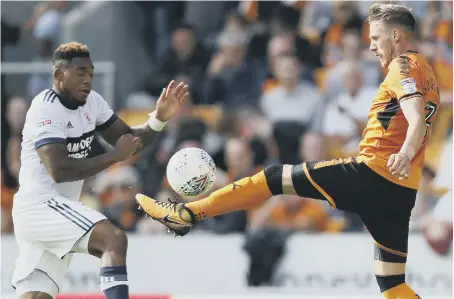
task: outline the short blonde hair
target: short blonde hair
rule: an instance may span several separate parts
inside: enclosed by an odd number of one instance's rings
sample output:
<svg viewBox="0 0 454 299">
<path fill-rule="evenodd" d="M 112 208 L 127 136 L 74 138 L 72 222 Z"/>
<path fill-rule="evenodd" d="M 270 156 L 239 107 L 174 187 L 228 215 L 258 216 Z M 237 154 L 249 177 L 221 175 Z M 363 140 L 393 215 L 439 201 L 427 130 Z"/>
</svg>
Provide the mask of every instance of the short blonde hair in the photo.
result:
<svg viewBox="0 0 454 299">
<path fill-rule="evenodd" d="M 56 49 L 53 56 L 53 60 L 54 64 L 57 63 L 70 63 L 73 58 L 80 57 L 90 57 L 90 54 L 87 46 L 81 43 L 77 42 L 67 42 L 69 43 L 62 44 Z"/>
<path fill-rule="evenodd" d="M 388 24 L 398 25 L 402 26 L 407 29 L 407 31 L 413 35 L 415 31 L 416 25 L 416 21 L 411 11 L 408 7 L 402 5 L 392 4 L 384 4 L 376 3 L 371 6 L 369 10 L 369 14 L 367 20 L 370 23 L 376 21 L 382 21 Z"/>
</svg>

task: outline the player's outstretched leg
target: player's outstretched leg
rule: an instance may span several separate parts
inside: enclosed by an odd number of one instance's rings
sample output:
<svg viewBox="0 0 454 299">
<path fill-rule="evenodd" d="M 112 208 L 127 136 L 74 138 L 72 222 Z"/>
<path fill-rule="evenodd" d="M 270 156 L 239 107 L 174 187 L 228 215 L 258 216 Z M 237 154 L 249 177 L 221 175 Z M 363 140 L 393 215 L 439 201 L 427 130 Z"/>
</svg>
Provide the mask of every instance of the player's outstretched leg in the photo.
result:
<svg viewBox="0 0 454 299">
<path fill-rule="evenodd" d="M 182 236 L 188 233 L 192 225 L 206 218 L 238 210 L 246 210 L 259 204 L 265 201 L 274 195 L 287 194 L 297 195 L 292 182 L 292 165 L 273 165 L 268 167 L 251 177 L 243 178 L 216 191 L 207 197 L 200 200 L 185 204 L 172 202 L 168 203 L 158 201 L 141 194 L 136 195 L 137 202 L 145 212 L 154 219 L 162 223 L 177 234 Z"/>
<path fill-rule="evenodd" d="M 100 287 L 107 299 L 128 299 L 129 295 L 126 263 L 127 245 L 127 237 L 125 233 L 110 222 L 111 221 L 106 220 L 97 223 L 94 228 L 90 236 L 88 247 L 89 253 L 101 259 L 100 280 Z"/>
</svg>

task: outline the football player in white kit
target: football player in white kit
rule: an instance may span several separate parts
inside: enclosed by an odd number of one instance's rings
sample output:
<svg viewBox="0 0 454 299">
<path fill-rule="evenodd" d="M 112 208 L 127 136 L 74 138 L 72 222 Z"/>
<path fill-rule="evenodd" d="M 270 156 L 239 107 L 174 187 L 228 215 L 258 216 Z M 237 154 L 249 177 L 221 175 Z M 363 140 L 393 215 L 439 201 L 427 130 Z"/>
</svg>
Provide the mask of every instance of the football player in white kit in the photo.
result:
<svg viewBox="0 0 454 299">
<path fill-rule="evenodd" d="M 20 187 L 14 198 L 13 211 L 13 218 L 19 250 L 12 281 L 18 297 L 22 299 L 45 299 L 54 298 L 61 287 L 73 253 L 87 253 L 101 258 L 100 287 L 108 299 L 127 299 L 128 294 L 126 262 L 127 238 L 124 232 L 115 226 L 102 214 L 83 205 L 79 201 L 83 180 L 100 172 L 117 162 L 127 159 L 152 141 L 168 120 L 180 111 L 181 105 L 187 97 L 188 86 L 180 83 L 176 88 L 174 80 L 164 89 L 150 118 L 145 124 L 137 127 L 130 127 L 117 117 L 99 94 L 91 90 L 94 68 L 87 46 L 74 42 L 61 45 L 55 52 L 53 59 L 53 88 L 45 90 L 35 97 L 27 114 L 24 128 L 19 179 Z M 106 141 L 115 146 L 115 150 L 92 158 L 87 158 L 95 132 L 99 132 Z"/>
</svg>

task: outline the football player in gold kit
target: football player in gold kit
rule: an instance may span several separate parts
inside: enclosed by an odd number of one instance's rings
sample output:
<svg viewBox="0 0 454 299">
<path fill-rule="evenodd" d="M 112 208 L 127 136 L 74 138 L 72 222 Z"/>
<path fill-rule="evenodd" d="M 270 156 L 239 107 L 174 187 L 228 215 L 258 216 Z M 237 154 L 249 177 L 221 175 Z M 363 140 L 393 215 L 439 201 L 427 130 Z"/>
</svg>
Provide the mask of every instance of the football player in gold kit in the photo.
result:
<svg viewBox="0 0 454 299">
<path fill-rule="evenodd" d="M 412 42 L 415 26 L 415 18 L 407 7 L 393 4 L 373 4 L 370 9 L 368 19 L 370 26 L 370 49 L 379 59 L 382 66 L 388 68 L 389 72 L 379 88 L 370 110 L 367 126 L 364 132 L 358 156 L 327 161 L 306 162 L 299 165 L 271 165 L 253 176 L 244 178 L 220 189 L 203 199 L 188 203 L 166 203 L 157 201 L 140 194 L 136 196 L 138 203 L 152 218 L 161 222 L 178 235 L 188 234 L 192 225 L 206 218 L 238 210 L 247 210 L 267 200 L 274 195 L 288 194 L 328 201 L 333 208 L 358 213 L 375 242 L 376 279 L 383 296 L 389 299 L 414 299 L 420 297 L 406 284 L 405 277 L 410 215 L 414 204 L 424 162 L 425 148 L 430 136 L 431 126 L 436 117 L 439 103 L 439 88 L 432 69 L 421 54 L 415 51 Z"/>
</svg>

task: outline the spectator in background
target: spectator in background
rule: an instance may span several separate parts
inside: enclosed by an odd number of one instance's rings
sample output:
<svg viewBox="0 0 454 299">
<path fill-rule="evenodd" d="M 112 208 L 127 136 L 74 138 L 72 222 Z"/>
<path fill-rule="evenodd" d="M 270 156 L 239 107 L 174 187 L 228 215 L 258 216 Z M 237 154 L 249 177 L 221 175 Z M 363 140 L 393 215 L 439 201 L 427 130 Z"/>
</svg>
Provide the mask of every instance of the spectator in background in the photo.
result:
<svg viewBox="0 0 454 299">
<path fill-rule="evenodd" d="M 216 36 L 222 29 L 227 14 L 238 5 L 235 1 L 184 1 L 185 5 L 184 19 L 187 23 L 192 25 L 199 36 L 203 37 L 203 43 L 211 49 L 216 47 Z"/>
<path fill-rule="evenodd" d="M 1 76 L 1 111 L 4 111 L 1 115 L 1 177 L 1 234 L 13 232 L 12 219 L 11 217 L 12 201 L 17 185 L 17 180 L 14 179 L 7 164 L 8 159 L 7 155 L 11 133 L 10 126 L 7 119 L 5 111 L 7 110 L 9 100 L 5 90 L 5 78 L 3 74 Z M 20 26 L 13 25 L 6 22 L 2 15 L 1 26 L 1 62 L 4 58 L 4 47 L 10 45 L 15 45 L 19 40 L 23 31 Z"/>
<path fill-rule="evenodd" d="M 200 102 L 200 96 L 204 75 L 210 59 L 210 53 L 202 44 L 198 42 L 196 33 L 190 25 L 182 24 L 173 29 L 172 36 L 171 47 L 167 52 L 162 62 L 158 67 L 147 79 L 145 83 L 145 90 L 151 95 L 158 98 L 163 89 L 170 80 L 174 79 L 177 75 L 189 78 L 190 82 L 190 91 L 193 103 L 196 104 Z"/>
<path fill-rule="evenodd" d="M 326 145 L 326 141 L 322 133 L 323 132 L 314 131 L 313 132 L 309 132 L 301 136 L 300 146 L 299 153 L 301 161 L 317 161 L 326 160 L 327 156 Z"/>
<path fill-rule="evenodd" d="M 285 1 L 243 1 L 240 5 L 240 10 L 250 22 L 254 23 L 261 22 L 267 25 L 269 30 L 257 30 L 261 27 L 255 26 L 257 33 L 253 36 L 249 46 L 249 56 L 261 60 L 266 59 L 266 54 L 267 45 L 272 38 L 278 35 L 283 35 L 291 37 L 295 48 L 296 54 L 302 63 L 306 64 L 309 69 L 319 66 L 320 62 L 320 55 L 316 52 L 311 44 L 306 38 L 299 35 L 296 29 L 300 19 L 301 9 L 306 6 L 305 1 L 296 1 L 292 4 Z"/>
<path fill-rule="evenodd" d="M 275 70 L 278 86 L 263 95 L 260 101 L 260 107 L 265 116 L 273 123 L 284 121 L 291 121 L 308 125 L 311 121 L 311 117 L 320 106 L 321 102 L 321 98 L 315 86 L 309 82 L 301 80 L 300 73 L 305 66 L 301 66 L 295 55 L 280 55 L 275 61 Z"/>
<path fill-rule="evenodd" d="M 357 3 L 348 1 L 340 1 L 333 4 L 335 5 L 332 22 L 325 32 L 322 33 L 322 47 L 321 51 L 323 54 L 322 61 L 324 66 L 329 67 L 333 66 L 342 59 L 341 50 L 343 32 L 346 30 L 356 30 L 359 34 L 363 34 L 364 26 L 364 20 L 359 15 L 357 7 Z"/>
<path fill-rule="evenodd" d="M 440 7 L 436 16 L 436 20 L 432 22 L 431 26 L 427 26 L 429 31 L 429 36 L 433 38 L 434 36 L 435 48 L 435 55 L 433 58 L 433 67 L 439 83 L 441 91 L 441 102 L 452 102 L 453 82 L 453 24 L 453 18 L 452 14 L 453 10 L 453 1 L 442 1 L 437 3 Z"/>
<path fill-rule="evenodd" d="M 322 32 L 329 26 L 331 22 L 331 18 L 333 10 L 333 3 L 330 1 L 310 1 L 304 8 L 301 13 L 302 15 L 298 26 L 300 35 L 304 36 L 310 40 L 312 44 L 316 45 L 320 45 L 320 40 L 322 36 Z"/>
<path fill-rule="evenodd" d="M 347 30 L 343 33 L 342 40 L 342 61 L 335 64 L 328 72 L 326 79 L 325 90 L 329 101 L 340 93 L 346 91 L 343 85 L 342 74 L 343 70 L 345 67 L 345 63 L 349 63 L 354 62 L 359 64 L 361 75 L 363 85 L 368 86 L 377 87 L 381 79 L 381 75 L 380 68 L 376 61 L 372 61 L 368 60 L 363 57 L 365 46 L 360 34 L 355 30 Z"/>
<path fill-rule="evenodd" d="M 249 227 L 252 230 L 258 230 L 267 228 L 271 228 L 283 230 L 290 230 L 298 232 L 323 232 L 326 228 L 328 217 L 325 207 L 321 202 L 290 195 L 281 195 L 274 197 L 255 211 L 250 214 Z"/>
<path fill-rule="evenodd" d="M 7 23 L 2 15 L 1 22 L 1 60 L 3 63 L 4 55 L 4 48 L 9 45 L 15 45 L 19 40 L 23 29 L 19 26 L 14 25 Z M 8 170 L 5 165 L 6 165 L 6 158 L 7 146 L 10 134 L 10 129 L 6 118 L 5 113 L 1 113 L 1 158 L 2 180 L 2 187 L 5 174 L 8 175 Z M 0 111 L 6 111 L 8 100 L 8 96 L 6 92 L 5 80 L 5 76 L 1 73 L 1 107 Z"/>
<path fill-rule="evenodd" d="M 219 37 L 219 51 L 213 56 L 207 71 L 207 80 L 205 84 L 204 95 L 204 104 L 219 104 L 226 108 L 238 108 L 244 105 L 256 105 L 258 97 L 258 84 L 254 68 L 246 59 L 246 47 L 248 40 L 246 34 L 239 32 L 230 32 L 226 31 L 221 33 Z"/>
<path fill-rule="evenodd" d="M 228 183 L 233 182 L 242 177 L 251 175 L 253 172 L 258 170 L 254 166 L 254 157 L 250 145 L 247 141 L 236 138 L 230 138 L 227 142 L 225 148 L 225 160 L 227 167 L 227 171 Z M 209 231 L 220 234 L 243 232 L 245 231 L 247 224 L 247 216 L 246 211 L 236 211 L 226 214 L 217 216 L 214 218 L 206 220 L 194 227 L 198 229 Z"/>
<path fill-rule="evenodd" d="M 11 214 L 12 210 L 13 196 L 16 192 L 18 187 L 18 178 L 21 162 L 20 157 L 22 137 L 22 131 L 25 121 L 26 114 L 29 106 L 27 102 L 22 97 L 13 97 L 8 101 L 6 111 L 6 118 L 10 131 L 10 135 L 7 144 L 5 156 L 6 165 L 2 165 L 1 188 L 1 202 L 2 218 L 2 233 L 9 233 L 13 231 L 13 228 Z"/>
<path fill-rule="evenodd" d="M 251 175 L 256 170 L 254 166 L 254 153 L 253 153 L 249 143 L 247 141 L 236 138 L 229 138 L 225 146 L 225 159 L 227 168 L 227 172 L 229 180 L 233 182 L 243 177 Z"/>
<path fill-rule="evenodd" d="M 283 6 L 277 13 L 275 17 L 271 20 L 270 31 L 272 37 L 280 35 L 288 36 L 292 39 L 296 51 L 295 53 L 298 58 L 300 62 L 307 66 L 308 69 L 312 69 L 320 65 L 320 55 L 315 50 L 310 42 L 306 38 L 299 35 L 297 31 L 297 27 L 299 20 L 299 11 L 296 15 L 293 7 Z"/>
<path fill-rule="evenodd" d="M 233 12 L 228 13 L 225 19 L 224 27 L 224 31 L 231 32 L 242 32 L 247 34 L 247 36 L 250 32 L 249 31 L 249 23 L 246 18 L 245 19 L 242 15 L 235 11 L 231 11 Z"/>
<path fill-rule="evenodd" d="M 161 61 L 167 49 L 170 42 L 169 36 L 172 28 L 183 18 L 185 3 L 182 1 L 134 1 L 142 15 L 142 28 L 141 33 L 144 45 L 150 57 L 154 63 Z"/>
<path fill-rule="evenodd" d="M 262 87 L 262 94 L 278 86 L 278 82 L 276 78 L 276 60 L 282 55 L 294 55 L 296 51 L 292 38 L 288 36 L 280 35 L 272 38 L 269 42 L 267 46 L 267 61 L 268 61 L 266 78 L 263 82 Z"/>
<path fill-rule="evenodd" d="M 273 126 L 273 134 L 278 148 L 280 163 L 297 163 L 300 161 L 298 152 L 299 150 L 299 141 L 302 134 L 311 130 L 316 121 L 313 118 L 317 113 L 319 109 L 323 109 L 323 103 L 319 94 L 316 88 L 312 83 L 303 81 L 300 78 L 301 67 L 296 56 L 292 55 L 282 55 L 276 59 L 275 69 L 278 85 L 276 88 L 272 89 L 262 96 L 260 103 L 261 110 Z"/>
<path fill-rule="evenodd" d="M 1 39 L 2 43 L 1 44 L 1 61 L 3 61 L 4 49 L 5 46 L 9 45 L 13 45 L 15 44 L 19 41 L 23 28 L 19 26 L 13 25 L 6 22 L 4 17 L 2 15 L 1 22 Z"/>
<path fill-rule="evenodd" d="M 362 73 L 359 64 L 354 62 L 344 62 L 342 65 L 342 71 L 337 80 L 342 80 L 345 91 L 338 95 L 333 102 L 329 103 L 325 112 L 323 127 L 323 133 L 327 136 L 328 144 L 329 158 L 339 156 L 356 156 L 362 133 L 367 122 L 370 105 L 376 94 L 376 87 L 364 86 L 362 79 Z"/>
</svg>

